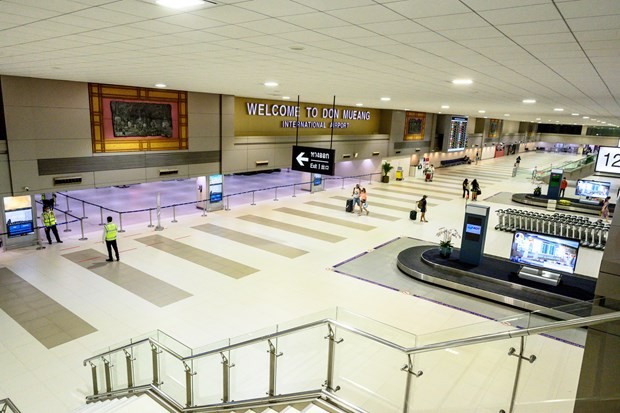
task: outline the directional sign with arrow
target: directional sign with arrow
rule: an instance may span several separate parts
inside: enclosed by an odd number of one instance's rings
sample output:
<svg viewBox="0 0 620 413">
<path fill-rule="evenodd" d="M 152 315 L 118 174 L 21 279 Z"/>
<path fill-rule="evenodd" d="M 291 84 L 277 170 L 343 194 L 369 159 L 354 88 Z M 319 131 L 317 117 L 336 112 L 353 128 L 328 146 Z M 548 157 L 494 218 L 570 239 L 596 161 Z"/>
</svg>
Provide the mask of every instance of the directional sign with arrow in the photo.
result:
<svg viewBox="0 0 620 413">
<path fill-rule="evenodd" d="M 334 170 L 335 150 L 331 149 L 318 148 L 297 146 L 293 146 L 292 155 L 292 169 L 298 171 L 314 173 L 318 173 L 326 175 L 334 175 Z"/>
</svg>

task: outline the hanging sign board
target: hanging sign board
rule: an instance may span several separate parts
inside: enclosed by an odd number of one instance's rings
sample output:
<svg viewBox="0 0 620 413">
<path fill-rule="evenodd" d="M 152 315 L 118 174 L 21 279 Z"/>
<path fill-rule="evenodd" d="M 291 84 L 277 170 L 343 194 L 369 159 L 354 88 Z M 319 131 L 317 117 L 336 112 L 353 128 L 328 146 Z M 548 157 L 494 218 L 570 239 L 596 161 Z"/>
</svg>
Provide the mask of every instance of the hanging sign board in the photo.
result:
<svg viewBox="0 0 620 413">
<path fill-rule="evenodd" d="M 334 175 L 334 168 L 335 150 L 329 149 L 296 146 L 292 146 L 292 169 L 298 171 L 322 174 L 331 176 Z"/>
</svg>

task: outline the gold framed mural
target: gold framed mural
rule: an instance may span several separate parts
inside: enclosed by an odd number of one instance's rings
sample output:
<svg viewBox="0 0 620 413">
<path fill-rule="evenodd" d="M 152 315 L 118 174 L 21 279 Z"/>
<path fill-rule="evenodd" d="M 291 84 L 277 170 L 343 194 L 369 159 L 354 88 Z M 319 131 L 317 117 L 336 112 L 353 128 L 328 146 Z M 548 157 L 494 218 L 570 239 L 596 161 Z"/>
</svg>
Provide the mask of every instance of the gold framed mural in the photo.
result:
<svg viewBox="0 0 620 413">
<path fill-rule="evenodd" d="M 406 112 L 405 124 L 403 140 L 424 140 L 424 134 L 426 117 L 426 113 L 416 112 Z"/>
<path fill-rule="evenodd" d="M 498 119 L 489 119 L 489 127 L 488 138 L 496 138 L 498 137 L 500 122 L 502 122 Z"/>
<path fill-rule="evenodd" d="M 187 92 L 89 83 L 89 97 L 92 145 L 94 153 L 177 150 L 184 150 L 188 149 Z"/>
</svg>

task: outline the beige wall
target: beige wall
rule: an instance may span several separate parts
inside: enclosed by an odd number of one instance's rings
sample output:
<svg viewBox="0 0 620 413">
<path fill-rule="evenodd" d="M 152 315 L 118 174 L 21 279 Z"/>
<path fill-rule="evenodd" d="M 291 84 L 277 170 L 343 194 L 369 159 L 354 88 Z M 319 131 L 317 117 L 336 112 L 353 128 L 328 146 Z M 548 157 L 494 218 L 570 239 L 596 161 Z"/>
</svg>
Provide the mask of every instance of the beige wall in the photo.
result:
<svg viewBox="0 0 620 413">
<path fill-rule="evenodd" d="M 7 136 L 7 145 L 11 181 L 7 184 L 8 174 L 2 173 L 0 179 L 0 195 L 17 195 L 26 193 L 24 188 L 29 187 L 31 192 L 43 192 L 69 190 L 161 180 L 158 167 L 59 174 L 54 176 L 38 174 L 38 159 L 85 157 L 109 157 L 111 164 L 125 154 L 93 154 L 92 147 L 87 83 L 6 76 L 1 76 L 0 81 L 3 95 Z M 189 152 L 220 151 L 220 95 L 196 93 L 188 93 Z M 218 173 L 220 169 L 219 162 L 197 164 L 167 165 L 164 168 L 179 169 L 179 174 L 174 178 L 185 178 Z M 223 136 L 233 136 L 234 97 L 222 96 L 222 115 L 221 132 Z M 54 186 L 53 177 L 82 176 L 82 183 L 63 186 Z M 6 167 L 6 160 L 0 157 L 0 171 Z"/>
</svg>

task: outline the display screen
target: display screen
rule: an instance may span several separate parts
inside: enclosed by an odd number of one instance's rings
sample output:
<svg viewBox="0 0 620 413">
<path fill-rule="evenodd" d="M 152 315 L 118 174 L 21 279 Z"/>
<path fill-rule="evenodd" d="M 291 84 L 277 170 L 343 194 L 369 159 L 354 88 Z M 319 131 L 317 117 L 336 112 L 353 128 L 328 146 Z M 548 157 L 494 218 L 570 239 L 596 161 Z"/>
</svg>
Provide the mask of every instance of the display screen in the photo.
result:
<svg viewBox="0 0 620 413">
<path fill-rule="evenodd" d="M 223 175 L 219 174 L 209 176 L 209 202 L 214 203 L 222 201 L 223 191 Z"/>
<path fill-rule="evenodd" d="M 482 224 L 483 220 L 479 217 L 469 215 L 465 227 L 465 232 L 464 236 L 466 240 L 478 242 L 480 240 L 480 236 L 482 231 Z"/>
<path fill-rule="evenodd" d="M 32 207 L 5 211 L 6 222 L 6 226 L 8 234 L 8 237 L 13 237 L 31 233 L 34 232 L 34 224 L 33 222 Z"/>
<path fill-rule="evenodd" d="M 320 186 L 322 182 L 322 175 L 320 174 L 314 174 L 314 178 L 313 185 L 316 186 Z"/>
<path fill-rule="evenodd" d="M 570 274 L 574 273 L 579 247 L 579 240 L 567 238 L 546 235 L 524 231 L 518 231 L 514 233 L 510 256 L 510 260 L 517 263 Z"/>
<path fill-rule="evenodd" d="M 609 194 L 611 186 L 611 182 L 607 182 L 588 180 L 578 180 L 576 185 L 575 192 L 576 196 L 583 196 L 597 198 L 606 198 Z"/>
</svg>

